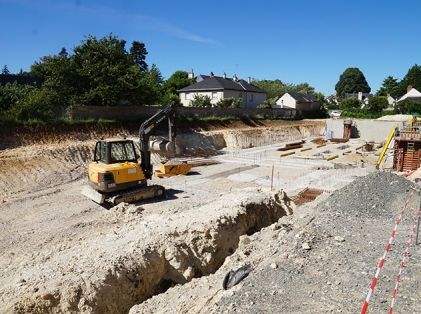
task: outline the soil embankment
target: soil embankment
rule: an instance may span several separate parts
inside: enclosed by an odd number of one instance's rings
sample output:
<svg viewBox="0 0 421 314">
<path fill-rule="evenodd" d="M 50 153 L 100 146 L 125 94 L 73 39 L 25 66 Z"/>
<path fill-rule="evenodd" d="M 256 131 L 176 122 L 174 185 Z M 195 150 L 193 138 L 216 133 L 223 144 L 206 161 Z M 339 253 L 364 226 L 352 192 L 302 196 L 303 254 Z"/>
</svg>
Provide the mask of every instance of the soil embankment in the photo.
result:
<svg viewBox="0 0 421 314">
<path fill-rule="evenodd" d="M 77 180 L 85 175 L 87 162 L 92 158 L 95 141 L 102 138 L 117 137 L 125 136 L 132 139 L 137 143 L 137 129 L 132 125 L 124 126 L 120 125 L 76 126 L 55 126 L 23 127 L 3 132 L 1 138 L 0 162 L 4 165 L 0 168 L 0 194 L 4 199 L 17 192 L 38 190 Z M 187 128 L 179 130 L 177 140 L 179 154 L 183 156 L 205 156 L 214 154 L 224 148 L 232 149 L 266 145 L 284 141 L 300 139 L 309 136 L 318 136 L 324 131 L 324 121 L 260 121 L 258 125 L 250 126 L 239 121 L 235 121 L 231 124 L 216 124 L 197 126 L 197 130 Z M 153 162 L 159 163 L 159 155 L 153 155 Z M 205 128 L 214 130 L 210 131 L 198 131 Z M 15 132 L 13 137 L 9 132 Z"/>
</svg>

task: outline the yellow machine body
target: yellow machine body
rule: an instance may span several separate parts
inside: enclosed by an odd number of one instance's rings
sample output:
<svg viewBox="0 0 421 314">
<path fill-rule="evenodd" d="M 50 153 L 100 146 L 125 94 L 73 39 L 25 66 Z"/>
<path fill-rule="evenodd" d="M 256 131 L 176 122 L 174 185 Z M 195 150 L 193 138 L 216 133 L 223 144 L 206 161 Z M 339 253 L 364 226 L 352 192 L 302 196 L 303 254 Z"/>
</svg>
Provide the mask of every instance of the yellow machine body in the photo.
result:
<svg viewBox="0 0 421 314">
<path fill-rule="evenodd" d="M 90 162 L 88 166 L 88 170 L 89 180 L 94 183 L 99 184 L 98 175 L 101 173 L 112 173 L 114 178 L 114 184 L 124 184 L 130 182 L 145 180 L 145 177 L 142 170 L 138 164 L 134 162 L 126 162 L 111 164 L 107 164 L 100 162 Z"/>
</svg>

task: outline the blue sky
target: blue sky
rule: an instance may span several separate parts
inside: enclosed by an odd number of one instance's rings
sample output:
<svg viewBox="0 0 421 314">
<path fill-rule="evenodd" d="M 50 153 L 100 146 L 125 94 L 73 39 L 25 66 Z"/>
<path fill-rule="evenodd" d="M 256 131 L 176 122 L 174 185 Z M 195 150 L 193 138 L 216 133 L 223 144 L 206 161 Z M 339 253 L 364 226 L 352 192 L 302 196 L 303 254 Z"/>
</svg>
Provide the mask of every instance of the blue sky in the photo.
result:
<svg viewBox="0 0 421 314">
<path fill-rule="evenodd" d="M 362 70 L 373 90 L 377 90 L 386 76 L 391 75 L 402 79 L 410 66 L 421 63 L 421 18 L 421 1 L 415 0 L 402 1 L 382 0 L 292 0 L 284 1 L 218 0 L 186 1 L 104 0 L 0 0 L 0 66 L 7 64 L 11 71 L 28 70 L 31 64 L 42 56 L 58 53 L 62 46 L 70 50 L 89 34 L 100 37 L 112 33 L 130 42 L 136 40 L 144 41 L 149 52 L 147 62 L 156 64 L 166 78 L 176 70 L 188 70 L 193 68 L 196 74 L 207 74 L 212 71 L 219 76 L 224 72 L 245 78 L 249 76 L 259 79 L 279 79 L 291 83 L 307 82 L 326 95 L 332 93 L 339 76 L 347 67 L 356 66 Z"/>
</svg>

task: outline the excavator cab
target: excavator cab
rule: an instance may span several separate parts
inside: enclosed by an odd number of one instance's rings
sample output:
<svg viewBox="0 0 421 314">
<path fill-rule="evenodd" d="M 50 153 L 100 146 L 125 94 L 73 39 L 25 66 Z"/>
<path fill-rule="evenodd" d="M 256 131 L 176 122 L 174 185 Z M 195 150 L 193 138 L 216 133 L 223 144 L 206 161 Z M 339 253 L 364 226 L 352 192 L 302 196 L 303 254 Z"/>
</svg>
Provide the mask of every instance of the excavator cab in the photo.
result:
<svg viewBox="0 0 421 314">
<path fill-rule="evenodd" d="M 141 168 L 138 163 L 135 148 L 133 141 L 124 139 L 110 139 L 98 141 L 95 146 L 94 155 L 94 160 L 89 164 L 88 169 L 89 183 L 91 187 L 98 191 L 108 193 L 146 185 L 146 179 Z"/>
<path fill-rule="evenodd" d="M 94 156 L 94 161 L 101 162 L 107 164 L 117 163 L 122 162 L 137 162 L 137 157 L 133 141 L 129 140 L 121 140 L 117 139 L 115 140 L 102 140 L 97 142 L 95 147 Z"/>
</svg>

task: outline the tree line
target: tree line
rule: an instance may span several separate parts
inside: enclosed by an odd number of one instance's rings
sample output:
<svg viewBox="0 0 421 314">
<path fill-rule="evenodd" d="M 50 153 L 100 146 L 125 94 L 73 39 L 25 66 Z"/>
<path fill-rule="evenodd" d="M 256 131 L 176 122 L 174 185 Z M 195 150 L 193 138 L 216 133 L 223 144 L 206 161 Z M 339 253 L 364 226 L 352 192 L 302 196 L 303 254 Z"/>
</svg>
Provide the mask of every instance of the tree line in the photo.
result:
<svg viewBox="0 0 421 314">
<path fill-rule="evenodd" d="M 408 71 L 401 81 L 390 75 L 384 79 L 382 85 L 372 98 L 371 95 L 365 103 L 358 99 L 356 93 L 361 92 L 367 94 L 371 93 L 371 89 L 367 82 L 365 77 L 361 70 L 357 68 L 347 68 L 341 75 L 335 87 L 336 93 L 336 102 L 330 102 L 329 107 L 331 109 L 339 108 L 344 110 L 359 109 L 363 106 L 365 110 L 372 112 L 380 112 L 389 106 L 388 97 L 389 96 L 396 100 L 405 95 L 409 86 L 421 91 L 421 66 L 414 64 Z M 395 113 L 421 113 L 421 105 L 408 99 L 397 103 L 394 108 Z"/>
<path fill-rule="evenodd" d="M 179 102 L 176 90 L 192 84 L 192 80 L 188 78 L 188 73 L 184 71 L 177 71 L 165 81 L 156 64 L 149 66 L 146 61 L 148 53 L 144 43 L 137 41 L 133 41 L 128 49 L 126 41 L 118 38 L 112 34 L 99 39 L 93 36 L 89 36 L 73 49 L 71 54 L 64 48 L 55 55 L 44 56 L 38 61 L 32 64 L 29 72 L 21 72 L 17 77 L 26 79 L 27 84 L 21 84 L 17 82 L 0 84 L 0 112 L 2 116 L 6 116 L 18 120 L 50 120 L 56 116 L 56 112 L 72 105 L 92 105 L 103 106 L 147 104 L 151 105 L 168 103 L 172 101 Z M 12 76 L 6 65 L 2 70 L 3 77 Z"/>
<path fill-rule="evenodd" d="M 104 106 L 127 105 L 149 105 L 166 104 L 173 101 L 179 103 L 177 90 L 194 83 L 186 71 L 176 71 L 168 79 L 164 79 L 158 67 L 153 63 L 150 67 L 147 62 L 148 52 L 144 43 L 134 40 L 129 46 L 126 41 L 111 34 L 102 38 L 88 36 L 69 53 L 64 47 L 57 54 L 45 56 L 32 64 L 28 72 L 11 73 L 6 65 L 2 69 L 0 77 L 0 116 L 18 120 L 51 120 L 66 108 L 72 105 L 89 105 Z M 362 104 L 359 100 L 346 96 L 356 92 L 370 93 L 371 89 L 363 73 L 357 68 L 348 68 L 341 75 L 336 86 L 336 102 L 332 101 L 307 83 L 294 84 L 286 83 L 278 79 L 272 80 L 254 80 L 253 84 L 267 92 L 267 100 L 259 107 L 268 108 L 274 105 L 277 99 L 287 92 L 301 92 L 316 95 L 323 107 L 347 109 L 361 108 Z M 386 77 L 376 95 L 369 99 L 366 110 L 378 112 L 387 107 L 387 95 L 397 98 L 405 94 L 408 84 L 421 91 L 421 66 L 413 65 L 401 81 L 391 76 Z M 421 112 L 421 105 L 404 100 L 395 107 L 396 112 Z M 220 104 L 220 106 L 239 106 L 233 99 Z M 198 106 L 203 103 L 198 101 Z"/>
</svg>

